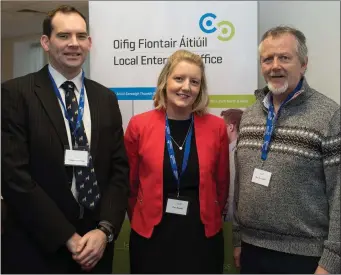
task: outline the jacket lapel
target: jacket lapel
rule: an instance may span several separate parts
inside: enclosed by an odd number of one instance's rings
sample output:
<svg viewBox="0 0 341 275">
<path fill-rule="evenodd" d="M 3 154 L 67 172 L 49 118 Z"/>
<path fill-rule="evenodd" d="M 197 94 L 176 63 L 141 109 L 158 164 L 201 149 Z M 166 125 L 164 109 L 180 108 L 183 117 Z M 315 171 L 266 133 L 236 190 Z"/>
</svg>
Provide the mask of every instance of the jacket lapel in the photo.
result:
<svg viewBox="0 0 341 275">
<path fill-rule="evenodd" d="M 98 130 L 99 124 L 99 97 L 96 93 L 95 87 L 92 84 L 89 80 L 85 78 L 85 87 L 90 111 L 91 123 L 91 137 L 90 152 L 93 159 L 95 159 L 96 155 L 98 142 L 99 134 L 99 128 Z"/>
<path fill-rule="evenodd" d="M 57 133 L 60 140 L 63 145 L 69 145 L 68 141 L 67 134 L 65 126 L 64 119 L 57 97 L 54 92 L 52 83 L 49 77 L 48 72 L 48 64 L 41 69 L 41 70 L 36 73 L 35 84 L 35 92 L 42 104 Z"/>
<path fill-rule="evenodd" d="M 165 119 L 166 115 L 164 110 L 153 110 L 153 115 L 150 120 L 146 122 L 148 129 L 148 134 L 145 138 L 147 139 L 147 147 L 145 147 L 146 151 L 150 152 L 150 155 L 149 155 L 151 162 L 155 164 L 155 171 L 158 171 L 154 181 L 158 185 L 162 184 L 163 180 L 163 166 L 164 160 L 165 154 L 164 156 L 165 140 Z M 159 190 L 162 190 L 161 186 Z M 162 196 L 162 192 L 160 195 Z"/>
<path fill-rule="evenodd" d="M 195 138 L 196 144 L 198 157 L 199 167 L 201 168 L 200 171 L 201 171 L 204 166 L 205 165 L 199 165 L 204 161 L 204 157 L 205 153 L 203 150 L 203 146 L 199 146 L 202 144 L 206 144 L 207 142 L 205 139 L 205 129 L 204 116 L 200 116 L 196 114 L 194 114 L 194 120 Z"/>
</svg>

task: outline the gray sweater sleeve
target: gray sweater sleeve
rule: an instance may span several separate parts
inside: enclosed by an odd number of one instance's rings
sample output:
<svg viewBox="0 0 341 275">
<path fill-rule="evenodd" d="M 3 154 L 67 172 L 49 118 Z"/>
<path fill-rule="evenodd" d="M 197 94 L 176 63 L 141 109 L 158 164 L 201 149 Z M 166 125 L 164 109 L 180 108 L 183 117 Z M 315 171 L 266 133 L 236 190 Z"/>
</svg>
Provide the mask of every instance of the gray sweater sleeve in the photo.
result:
<svg viewBox="0 0 341 275">
<path fill-rule="evenodd" d="M 340 122 L 340 108 L 338 108 L 331 119 L 328 130 L 322 144 L 323 157 L 324 171 L 326 179 L 326 194 L 329 206 L 329 227 L 328 238 L 324 243 L 324 247 L 322 255 L 319 262 L 319 265 L 330 273 L 337 274 L 335 273 L 340 273 L 340 159 L 341 145 Z"/>
</svg>

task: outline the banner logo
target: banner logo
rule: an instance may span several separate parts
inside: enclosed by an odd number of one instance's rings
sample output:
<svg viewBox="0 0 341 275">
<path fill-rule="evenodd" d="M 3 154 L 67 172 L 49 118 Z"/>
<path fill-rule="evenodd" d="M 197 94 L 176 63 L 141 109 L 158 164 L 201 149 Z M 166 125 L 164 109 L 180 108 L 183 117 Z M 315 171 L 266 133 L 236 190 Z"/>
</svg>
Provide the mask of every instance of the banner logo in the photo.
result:
<svg viewBox="0 0 341 275">
<path fill-rule="evenodd" d="M 209 34 L 213 33 L 219 29 L 220 33 L 217 37 L 219 40 L 224 42 L 228 41 L 233 38 L 233 37 L 235 33 L 235 29 L 234 25 L 230 22 L 225 20 L 219 22 L 215 25 L 214 23 L 217 16 L 215 14 L 211 13 L 207 13 L 203 15 L 202 15 L 199 21 L 199 26 L 201 30 L 205 33 Z"/>
</svg>

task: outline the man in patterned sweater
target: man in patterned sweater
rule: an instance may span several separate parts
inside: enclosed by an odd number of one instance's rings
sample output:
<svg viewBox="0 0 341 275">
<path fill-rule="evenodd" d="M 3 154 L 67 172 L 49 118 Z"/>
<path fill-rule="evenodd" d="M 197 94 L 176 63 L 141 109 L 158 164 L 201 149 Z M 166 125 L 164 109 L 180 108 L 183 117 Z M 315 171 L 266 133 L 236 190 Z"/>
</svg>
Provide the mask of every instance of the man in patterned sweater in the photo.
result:
<svg viewBox="0 0 341 275">
<path fill-rule="evenodd" d="M 259 47 L 261 68 L 267 87 L 256 91 L 256 103 L 245 111 L 241 121 L 236 160 L 236 203 L 234 231 L 234 254 L 236 265 L 241 267 L 241 273 L 314 273 L 319 274 L 340 273 L 340 108 L 338 104 L 310 87 L 304 75 L 308 62 L 306 40 L 304 34 L 298 30 L 283 25 L 269 30 L 263 36 Z"/>
</svg>

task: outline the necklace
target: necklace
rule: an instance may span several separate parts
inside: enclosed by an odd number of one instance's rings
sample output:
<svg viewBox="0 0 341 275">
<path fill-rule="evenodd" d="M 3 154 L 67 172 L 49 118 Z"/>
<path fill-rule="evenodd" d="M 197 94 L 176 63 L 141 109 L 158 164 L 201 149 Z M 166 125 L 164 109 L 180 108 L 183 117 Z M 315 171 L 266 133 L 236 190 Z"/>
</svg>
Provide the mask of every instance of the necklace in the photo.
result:
<svg viewBox="0 0 341 275">
<path fill-rule="evenodd" d="M 179 145 L 178 144 L 173 138 L 170 134 L 170 136 L 173 142 L 176 144 L 180 151 L 182 150 L 187 138 L 191 128 L 192 128 L 193 120 L 192 120 L 187 132 L 186 136 L 181 146 Z"/>
</svg>

